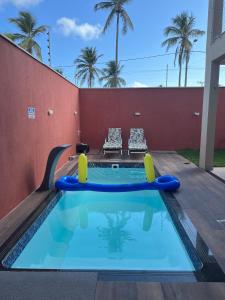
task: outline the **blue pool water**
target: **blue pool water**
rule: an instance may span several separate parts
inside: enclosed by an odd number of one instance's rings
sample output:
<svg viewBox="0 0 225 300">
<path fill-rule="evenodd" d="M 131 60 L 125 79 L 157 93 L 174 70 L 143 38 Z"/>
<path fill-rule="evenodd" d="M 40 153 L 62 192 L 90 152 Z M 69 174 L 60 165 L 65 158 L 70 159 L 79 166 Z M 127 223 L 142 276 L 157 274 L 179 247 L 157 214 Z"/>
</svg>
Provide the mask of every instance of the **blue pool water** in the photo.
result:
<svg viewBox="0 0 225 300">
<path fill-rule="evenodd" d="M 122 193 L 100 193 L 87 191 L 83 192 L 66 192 L 60 199 L 11 267 L 16 268 L 49 269 L 90 269 L 113 270 L 149 270 L 172 271 L 193 271 L 194 267 L 178 234 L 160 194 L 156 191 L 145 191 Z M 145 180 L 144 168 L 121 168 L 117 169 L 107 168 L 89 168 L 89 181 L 107 183 L 116 183 L 139 182 Z"/>
</svg>

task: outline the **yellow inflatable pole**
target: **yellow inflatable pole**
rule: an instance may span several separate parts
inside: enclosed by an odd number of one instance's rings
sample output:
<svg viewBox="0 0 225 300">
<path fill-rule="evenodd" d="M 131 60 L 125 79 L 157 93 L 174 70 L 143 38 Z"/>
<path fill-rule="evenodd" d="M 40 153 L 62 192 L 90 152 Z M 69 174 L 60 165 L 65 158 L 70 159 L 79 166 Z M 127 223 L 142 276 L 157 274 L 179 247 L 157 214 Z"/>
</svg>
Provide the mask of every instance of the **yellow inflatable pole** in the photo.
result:
<svg viewBox="0 0 225 300">
<path fill-rule="evenodd" d="M 151 155 L 149 153 L 145 155 L 144 160 L 145 171 L 147 180 L 149 183 L 153 182 L 155 179 L 155 173 L 153 160 Z"/>
<path fill-rule="evenodd" d="M 79 183 L 86 183 L 88 174 L 88 162 L 87 158 L 85 154 L 80 154 L 78 161 L 78 179 Z"/>
</svg>

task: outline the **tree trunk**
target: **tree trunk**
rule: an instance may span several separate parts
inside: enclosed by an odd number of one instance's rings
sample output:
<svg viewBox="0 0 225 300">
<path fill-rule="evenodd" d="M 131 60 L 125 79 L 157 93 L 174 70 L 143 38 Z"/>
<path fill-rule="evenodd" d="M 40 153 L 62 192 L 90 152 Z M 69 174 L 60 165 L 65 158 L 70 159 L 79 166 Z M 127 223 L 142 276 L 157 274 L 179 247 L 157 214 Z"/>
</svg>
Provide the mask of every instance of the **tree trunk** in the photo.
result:
<svg viewBox="0 0 225 300">
<path fill-rule="evenodd" d="M 91 75 L 89 73 L 88 84 L 88 88 L 91 88 L 92 84 Z"/>
<path fill-rule="evenodd" d="M 182 63 L 179 63 L 179 75 L 178 86 L 181 87 L 181 82 L 182 68 Z"/>
<path fill-rule="evenodd" d="M 117 14 L 117 20 L 116 35 L 116 54 L 115 58 L 116 66 L 118 66 L 118 53 L 119 39 L 119 18 L 120 16 L 118 12 Z"/>
<path fill-rule="evenodd" d="M 187 83 L 188 69 L 188 64 L 189 60 L 187 56 L 186 58 L 186 62 L 185 69 L 185 87 L 187 87 Z"/>
<path fill-rule="evenodd" d="M 182 47 L 179 52 L 179 61 L 178 59 L 179 65 L 179 82 L 178 83 L 179 87 L 181 87 L 181 83 L 182 71 L 182 65 L 183 51 L 183 47 Z"/>
</svg>

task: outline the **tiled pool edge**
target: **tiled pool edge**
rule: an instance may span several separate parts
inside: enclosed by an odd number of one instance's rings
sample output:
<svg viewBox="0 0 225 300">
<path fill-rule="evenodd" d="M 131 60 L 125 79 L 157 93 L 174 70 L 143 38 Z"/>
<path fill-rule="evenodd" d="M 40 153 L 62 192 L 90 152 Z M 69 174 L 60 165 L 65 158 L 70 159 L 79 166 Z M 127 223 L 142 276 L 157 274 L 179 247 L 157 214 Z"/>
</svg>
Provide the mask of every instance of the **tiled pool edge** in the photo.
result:
<svg viewBox="0 0 225 300">
<path fill-rule="evenodd" d="M 40 227 L 47 217 L 59 200 L 62 195 L 62 192 L 58 192 L 55 196 L 43 210 L 41 213 L 35 220 L 22 236 L 17 242 L 3 259 L 2 261 L 2 265 L 6 268 L 11 268 L 13 264 L 18 257 L 37 231 Z"/>
<path fill-rule="evenodd" d="M 88 163 L 88 167 L 92 168 L 96 167 L 103 168 L 113 168 L 113 166 L 118 165 L 120 169 L 121 168 L 144 168 L 144 163 L 142 162 L 116 162 L 118 161 L 112 162 L 103 162 L 91 161 Z"/>
</svg>

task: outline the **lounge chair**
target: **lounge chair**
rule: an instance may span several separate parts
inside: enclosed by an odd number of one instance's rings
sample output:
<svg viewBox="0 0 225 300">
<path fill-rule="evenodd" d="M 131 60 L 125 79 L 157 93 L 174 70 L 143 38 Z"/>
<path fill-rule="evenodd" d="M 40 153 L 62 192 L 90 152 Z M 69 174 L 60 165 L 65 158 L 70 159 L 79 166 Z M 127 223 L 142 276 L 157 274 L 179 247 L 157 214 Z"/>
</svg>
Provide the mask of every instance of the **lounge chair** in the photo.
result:
<svg viewBox="0 0 225 300">
<path fill-rule="evenodd" d="M 111 153 L 120 152 L 122 156 L 122 141 L 121 132 L 121 128 L 109 128 L 108 134 L 108 138 L 104 140 L 106 141 L 105 142 L 103 146 L 103 150 L 104 156 L 107 152 Z"/>
<path fill-rule="evenodd" d="M 130 131 L 130 137 L 128 141 L 128 154 L 129 156 L 131 152 L 136 153 L 145 153 L 149 150 L 148 149 L 147 145 L 146 140 L 144 137 L 144 130 L 141 128 L 131 128 Z"/>
</svg>

